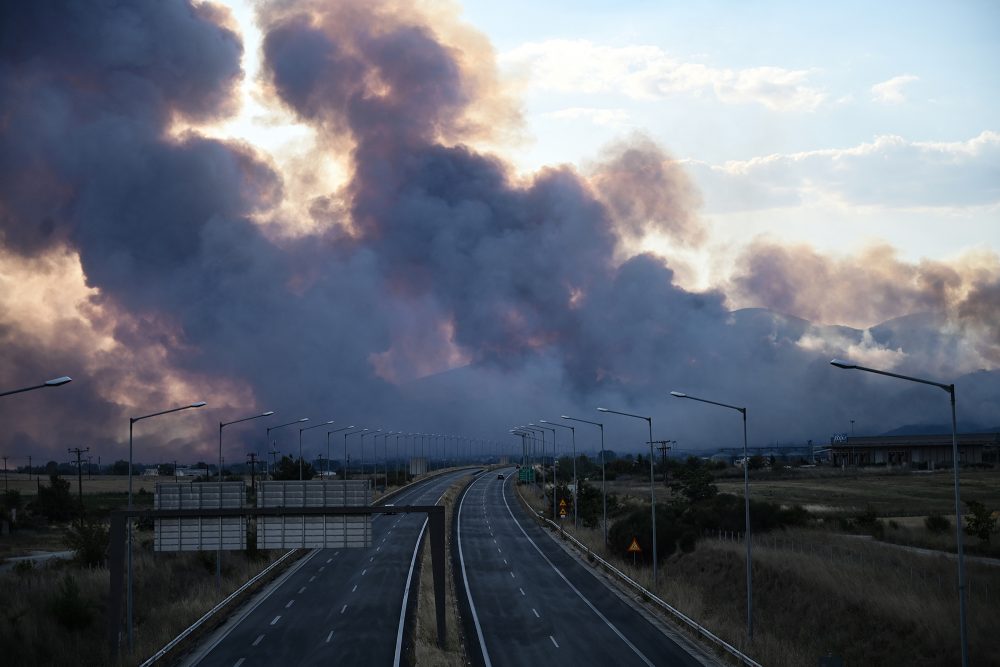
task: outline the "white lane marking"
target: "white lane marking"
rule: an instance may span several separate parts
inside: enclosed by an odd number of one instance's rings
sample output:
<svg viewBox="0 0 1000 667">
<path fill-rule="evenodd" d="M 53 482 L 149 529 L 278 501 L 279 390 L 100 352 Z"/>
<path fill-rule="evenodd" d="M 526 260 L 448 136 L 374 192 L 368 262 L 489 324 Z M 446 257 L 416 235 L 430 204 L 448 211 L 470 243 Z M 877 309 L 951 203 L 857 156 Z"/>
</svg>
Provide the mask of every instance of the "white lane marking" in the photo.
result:
<svg viewBox="0 0 1000 667">
<path fill-rule="evenodd" d="M 524 588 L 519 587 L 519 590 L 523 597 L 524 595 L 525 597 L 525 593 L 523 589 Z"/>
<path fill-rule="evenodd" d="M 331 563 L 333 559 L 332 558 L 328 558 L 326 562 L 326 564 L 330 564 Z"/>
<path fill-rule="evenodd" d="M 323 572 L 325 570 L 325 566 L 320 566 L 318 570 L 319 572 Z"/>
<path fill-rule="evenodd" d="M 336 551 L 334 555 L 335 556 L 339 556 L 340 551 Z"/>
<path fill-rule="evenodd" d="M 281 617 L 281 615 L 278 615 L 274 617 L 275 618 L 271 621 L 270 625 L 275 625 Z"/>
<path fill-rule="evenodd" d="M 342 614 L 345 612 L 348 606 L 346 603 L 342 608 L 341 613 Z"/>
<path fill-rule="evenodd" d="M 379 552 L 381 548 L 381 546 L 380 546 L 376 548 L 376 552 Z"/>
<path fill-rule="evenodd" d="M 510 574 L 512 578 L 515 578 L 515 574 L 512 570 L 510 573 Z"/>
<path fill-rule="evenodd" d="M 540 616 L 537 611 L 536 609 L 532 608 L 533 613 L 535 614 L 536 618 L 540 618 Z"/>
<path fill-rule="evenodd" d="M 233 667 L 240 667 L 243 663 L 245 660 L 245 658 L 240 658 L 234 665 Z"/>
<path fill-rule="evenodd" d="M 498 553 L 502 553 L 502 550 L 498 547 L 497 549 Z"/>
<path fill-rule="evenodd" d="M 559 644 L 558 644 L 553 636 L 549 636 L 550 639 L 557 649 L 558 647 L 559 649 Z"/>
<path fill-rule="evenodd" d="M 472 484 L 467 492 L 463 495 L 458 508 L 457 523 L 456 531 L 458 536 L 458 546 L 463 582 L 465 587 L 468 600 L 480 646 L 482 650 L 484 661 L 486 667 L 492 667 L 491 661 L 483 635 L 481 626 L 469 585 L 462 546 L 462 533 L 461 526 L 464 501 L 468 493 L 479 480 L 475 480 Z"/>
<path fill-rule="evenodd" d="M 328 635 L 326 639 L 326 643 L 330 643 L 334 634 L 334 631 L 331 630 Z"/>
<path fill-rule="evenodd" d="M 252 644 L 252 646 L 256 647 L 263 640 L 265 635 L 264 634 L 260 634 L 255 640 Z"/>
<path fill-rule="evenodd" d="M 294 603 L 296 601 L 293 599 L 291 599 L 285 606 L 286 609 L 290 608 Z"/>
<path fill-rule="evenodd" d="M 314 581 L 315 581 L 316 577 L 315 575 L 313 576 L 311 576 L 309 580 L 310 583 Z"/>
<path fill-rule="evenodd" d="M 507 559 L 503 559 L 504 561 L 505 566 L 509 564 L 508 563 Z"/>
<path fill-rule="evenodd" d="M 373 562 L 374 558 L 375 557 L 370 557 L 370 562 Z"/>
<path fill-rule="evenodd" d="M 366 572 L 367 572 L 367 568 L 362 570 L 361 576 L 365 576 Z"/>
<path fill-rule="evenodd" d="M 306 586 L 304 586 L 300 588 L 297 594 L 301 594 L 300 595 L 306 590 Z"/>
<path fill-rule="evenodd" d="M 356 586 L 355 584 L 352 590 L 352 593 L 356 591 L 358 587 L 357 583 Z"/>
<path fill-rule="evenodd" d="M 503 500 L 508 512 L 515 524 L 532 546 L 556 573 L 597 616 L 602 619 L 605 623 L 644 663 L 650 667 L 654 667 L 654 664 L 605 617 L 568 579 L 551 561 L 542 551 L 521 525 L 514 515 L 506 498 L 506 493 L 503 493 Z"/>
</svg>

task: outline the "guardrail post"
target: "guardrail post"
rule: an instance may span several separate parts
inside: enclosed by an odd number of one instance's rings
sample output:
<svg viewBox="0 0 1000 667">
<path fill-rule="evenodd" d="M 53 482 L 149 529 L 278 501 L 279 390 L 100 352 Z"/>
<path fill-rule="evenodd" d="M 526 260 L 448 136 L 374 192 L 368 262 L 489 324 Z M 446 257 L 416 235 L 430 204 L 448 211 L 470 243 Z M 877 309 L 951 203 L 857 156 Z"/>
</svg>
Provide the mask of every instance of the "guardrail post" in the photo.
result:
<svg viewBox="0 0 1000 667">
<path fill-rule="evenodd" d="M 125 515 L 119 512 L 112 512 L 110 516 L 109 556 L 110 585 L 107 618 L 107 629 L 110 655 L 112 663 L 117 655 L 120 642 L 120 638 L 122 611 L 122 601 L 124 593 L 124 571 L 125 549 Z"/>
<path fill-rule="evenodd" d="M 434 590 L 438 643 L 439 647 L 444 648 L 446 641 L 445 596 L 445 508 L 441 506 L 436 506 L 428 510 L 428 515 L 430 534 L 433 582 Z"/>
</svg>

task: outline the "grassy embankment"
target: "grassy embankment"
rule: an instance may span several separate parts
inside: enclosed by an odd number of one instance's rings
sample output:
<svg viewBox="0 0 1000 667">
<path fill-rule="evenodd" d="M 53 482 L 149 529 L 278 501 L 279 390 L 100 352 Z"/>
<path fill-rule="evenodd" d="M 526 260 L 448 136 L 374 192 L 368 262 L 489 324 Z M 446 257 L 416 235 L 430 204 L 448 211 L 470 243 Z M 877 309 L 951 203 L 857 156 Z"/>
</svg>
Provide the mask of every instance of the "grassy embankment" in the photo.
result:
<svg viewBox="0 0 1000 667">
<path fill-rule="evenodd" d="M 450 559 L 447 555 L 451 549 L 452 513 L 455 499 L 468 480 L 463 478 L 455 482 L 444 495 L 440 504 L 445 505 L 446 559 L 446 639 L 444 648 L 438 646 L 429 535 L 425 535 L 420 564 L 420 577 L 417 600 L 415 630 L 415 664 L 439 667 L 458 667 L 467 664 L 465 649 L 461 637 L 461 631 L 455 591 L 455 580 Z"/>
<path fill-rule="evenodd" d="M 957 577 L 955 562 L 945 556 L 926 556 L 838 533 L 836 520 L 823 522 L 824 527 L 764 534 L 754 539 L 754 642 L 745 641 L 745 545 L 739 541 L 701 539 L 693 553 L 672 555 L 662 566 L 660 584 L 654 588 L 648 568 L 634 567 L 626 554 L 609 554 L 604 547 L 602 531 L 581 529 L 576 537 L 662 598 L 769 667 L 816 664 L 820 656 L 841 656 L 847 665 L 930 665 L 955 664 L 959 661 Z M 816 506 L 829 517 L 848 516 L 870 506 L 898 515 L 899 510 L 946 513 L 951 476 L 859 474 L 845 484 L 843 476 L 816 475 L 808 479 L 753 480 L 751 492 L 774 502 L 798 502 Z M 1000 568 L 967 561 L 970 590 L 968 598 L 969 645 L 974 664 L 1000 664 L 1000 638 L 994 628 L 1000 607 Z M 969 496 L 996 505 L 999 475 L 977 472 L 962 477 Z M 615 483 L 628 505 L 641 506 L 649 487 L 639 481 Z M 720 488 L 742 491 L 742 481 L 722 481 Z M 535 492 L 526 492 L 524 496 L 539 510 L 542 505 Z M 657 488 L 657 502 L 666 502 L 670 495 L 663 487 Z M 884 520 L 886 535 L 897 532 Z M 932 487 L 925 496 L 923 485 L 929 480 Z M 562 524 L 572 532 L 572 521 Z"/>
</svg>

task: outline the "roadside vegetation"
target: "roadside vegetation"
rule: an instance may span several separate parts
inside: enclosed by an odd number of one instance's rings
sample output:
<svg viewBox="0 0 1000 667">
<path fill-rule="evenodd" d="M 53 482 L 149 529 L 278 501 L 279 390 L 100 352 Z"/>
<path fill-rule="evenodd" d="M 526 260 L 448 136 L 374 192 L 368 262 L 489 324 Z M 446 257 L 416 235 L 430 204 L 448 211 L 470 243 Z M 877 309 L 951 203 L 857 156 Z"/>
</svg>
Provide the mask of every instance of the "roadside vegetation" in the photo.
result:
<svg viewBox="0 0 1000 667">
<path fill-rule="evenodd" d="M 447 555 L 451 553 L 453 508 L 455 499 L 469 480 L 464 477 L 456 481 L 443 496 L 441 502 L 445 507 L 445 524 L 446 544 L 445 548 L 446 568 L 446 641 L 443 647 L 438 646 L 435 605 L 429 535 L 425 533 L 419 567 L 419 580 L 414 633 L 414 664 L 432 667 L 460 667 L 468 663 L 461 635 L 462 628 L 458 610 L 452 559 Z"/>
<path fill-rule="evenodd" d="M 657 478 L 657 547 L 661 561 L 659 582 L 652 582 L 648 459 L 642 472 L 626 473 L 619 466 L 609 487 L 607 547 L 601 530 L 600 473 L 581 485 L 580 530 L 573 531 L 572 508 L 559 523 L 565 530 L 648 589 L 769 667 L 817 664 L 820 657 L 839 656 L 847 664 L 882 665 L 938 665 L 959 663 L 957 572 L 954 558 L 955 544 L 951 472 L 911 473 L 804 469 L 754 470 L 751 481 L 755 637 L 752 645 L 746 641 L 745 545 L 742 470 L 695 459 L 671 462 L 667 487 Z M 1000 665 L 1000 638 L 994 628 L 1000 601 L 1000 563 L 986 564 L 967 557 L 969 645 L 974 664 Z M 996 510 L 1000 505 L 1000 473 L 990 470 L 962 471 L 966 554 L 997 555 Z M 535 511 L 551 517 L 551 495 L 542 502 L 537 485 L 519 485 L 523 497 Z M 626 552 L 634 537 L 642 550 L 639 555 Z M 910 546 L 935 550 L 923 554 Z"/>
</svg>

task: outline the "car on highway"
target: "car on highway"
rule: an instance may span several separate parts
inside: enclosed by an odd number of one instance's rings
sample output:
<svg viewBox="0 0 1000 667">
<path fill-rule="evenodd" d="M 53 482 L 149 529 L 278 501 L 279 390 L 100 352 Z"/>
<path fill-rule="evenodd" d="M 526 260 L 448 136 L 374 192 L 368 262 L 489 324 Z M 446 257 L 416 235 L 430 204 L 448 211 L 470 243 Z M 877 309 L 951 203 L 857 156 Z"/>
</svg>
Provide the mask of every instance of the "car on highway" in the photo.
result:
<svg viewBox="0 0 1000 667">
<path fill-rule="evenodd" d="M 502 480 L 504 479 L 504 474 L 502 473 L 500 473 L 497 475 L 497 479 Z"/>
</svg>

